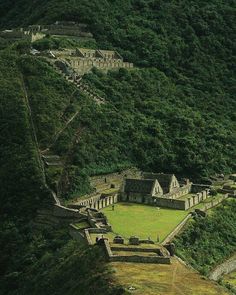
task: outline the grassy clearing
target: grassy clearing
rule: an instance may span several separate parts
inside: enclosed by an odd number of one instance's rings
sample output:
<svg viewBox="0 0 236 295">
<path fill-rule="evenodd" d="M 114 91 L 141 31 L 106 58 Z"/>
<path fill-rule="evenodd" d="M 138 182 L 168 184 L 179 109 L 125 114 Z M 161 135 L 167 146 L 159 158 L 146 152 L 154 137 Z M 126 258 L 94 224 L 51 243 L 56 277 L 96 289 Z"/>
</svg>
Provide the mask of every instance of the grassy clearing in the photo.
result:
<svg viewBox="0 0 236 295">
<path fill-rule="evenodd" d="M 131 236 L 135 235 L 143 239 L 147 239 L 149 236 L 152 240 L 157 241 L 157 236 L 159 236 L 160 242 L 183 220 L 188 213 L 187 211 L 176 210 L 168 209 L 158 209 L 155 207 L 145 205 L 129 203 L 119 203 L 115 205 L 115 209 L 113 212 L 111 207 L 107 207 L 102 210 L 108 218 L 109 223 L 112 225 L 113 232 L 122 236 L 127 239 Z"/>
<path fill-rule="evenodd" d="M 229 294 L 227 291 L 216 283 L 209 280 L 201 276 L 196 272 L 191 269 L 189 269 L 184 265 L 174 258 L 171 265 L 126 263 L 121 263 L 117 262 L 112 264 L 114 271 L 115 280 L 127 289 L 132 286 L 136 289 L 132 294 L 139 295 L 214 295 L 225 295 Z"/>
</svg>

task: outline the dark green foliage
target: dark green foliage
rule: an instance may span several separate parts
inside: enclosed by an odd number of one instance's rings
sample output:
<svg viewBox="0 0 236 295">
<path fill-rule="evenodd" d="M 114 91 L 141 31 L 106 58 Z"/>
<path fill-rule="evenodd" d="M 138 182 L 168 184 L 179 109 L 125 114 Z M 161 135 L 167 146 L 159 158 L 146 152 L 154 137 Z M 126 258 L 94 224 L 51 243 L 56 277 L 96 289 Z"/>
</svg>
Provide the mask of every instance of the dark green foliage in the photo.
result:
<svg viewBox="0 0 236 295">
<path fill-rule="evenodd" d="M 125 58 L 141 68 L 130 71 L 121 70 L 105 75 L 96 70 L 84 78 L 96 92 L 105 98 L 108 103 L 100 107 L 67 82 L 48 65 L 45 60 L 18 54 L 28 53 L 29 45 L 24 42 L 14 44 L 11 51 L 1 51 L 13 42 L 0 39 L 0 180 L 1 212 L 0 247 L 1 251 L 0 264 L 0 293 L 6 294 L 117 294 L 109 288 L 108 276 L 99 252 L 81 250 L 63 234 L 56 236 L 42 232 L 34 232 L 29 222 L 35 215 L 37 209 L 49 201 L 38 151 L 50 148 L 50 153 L 60 155 L 65 164 L 64 169 L 50 169 L 45 172 L 49 186 L 55 188 L 58 181 L 63 184 L 63 196 L 67 198 L 90 192 L 88 176 L 116 171 L 135 165 L 145 170 L 171 172 L 196 179 L 206 177 L 215 172 L 226 173 L 236 170 L 236 117 L 234 55 L 235 10 L 234 1 L 211 0 L 207 1 L 120 0 L 52 0 L 20 1 L 0 0 L 0 26 L 7 28 L 32 24 L 52 23 L 58 20 L 71 20 L 87 23 L 96 40 L 96 44 L 79 43 L 79 46 L 92 46 L 104 49 L 117 49 Z M 235 250 L 235 201 L 215 210 L 215 214 L 204 219 L 196 219 L 177 241 L 178 253 L 204 273 Z M 73 40 L 48 37 L 35 43 L 35 47 L 42 49 L 78 46 Z M 65 128 L 67 121 L 78 111 L 78 116 Z"/>
<path fill-rule="evenodd" d="M 1 86 L 0 101 L 0 124 L 1 128 L 0 137 L 0 194 L 1 198 L 0 213 L 1 219 L 10 217 L 30 219 L 39 205 L 44 203 L 47 197 L 47 192 L 44 188 L 42 169 L 37 150 L 36 143 L 33 136 L 32 131 L 31 119 L 28 111 L 26 93 L 24 87 L 24 80 L 17 65 L 18 56 L 12 52 L 5 51 L 0 54 L 0 82 Z"/>
<path fill-rule="evenodd" d="M 22 295 L 30 294 L 35 295 L 67 294 L 74 295 L 80 294 L 87 295 L 95 294 L 99 295 L 108 294 L 123 294 L 118 292 L 118 289 L 113 286 L 110 273 L 105 264 L 105 259 L 103 251 L 97 247 L 89 248 L 79 246 L 76 242 L 72 241 L 64 229 L 55 231 L 43 230 L 32 233 L 32 229 L 28 227 L 21 229 L 21 233 L 13 224 L 3 224 L 0 229 L 0 244 L 1 248 L 0 267 L 0 294 L 15 295 L 20 293 Z"/>
<path fill-rule="evenodd" d="M 48 36 L 44 38 L 36 41 L 32 44 L 33 47 L 39 50 L 57 49 L 66 48 L 76 48 L 80 47 L 87 48 L 98 48 L 94 39 L 89 40 L 91 39 L 76 38 L 56 37 L 55 37 Z"/>
<path fill-rule="evenodd" d="M 206 274 L 215 266 L 223 261 L 235 252 L 236 248 L 236 231 L 235 233 L 236 224 L 235 214 L 236 208 L 236 200 L 228 200 L 223 202 L 220 206 L 214 209 L 206 218 L 198 217 L 191 222 L 185 230 L 175 241 L 177 249 L 177 255 L 190 263 L 195 268 L 205 274 Z"/>
</svg>

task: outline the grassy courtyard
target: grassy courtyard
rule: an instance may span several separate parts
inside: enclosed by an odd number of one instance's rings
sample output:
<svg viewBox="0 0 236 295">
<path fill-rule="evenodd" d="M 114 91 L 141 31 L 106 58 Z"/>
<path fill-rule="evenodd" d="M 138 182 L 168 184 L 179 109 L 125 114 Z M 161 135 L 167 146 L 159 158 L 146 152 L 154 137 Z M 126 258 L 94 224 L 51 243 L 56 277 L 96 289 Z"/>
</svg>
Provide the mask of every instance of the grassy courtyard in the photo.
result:
<svg viewBox="0 0 236 295">
<path fill-rule="evenodd" d="M 176 210 L 168 209 L 159 209 L 155 207 L 145 205 L 130 203 L 117 203 L 113 211 L 111 206 L 103 209 L 103 211 L 107 217 L 109 222 L 111 225 L 114 233 L 122 236 L 127 239 L 132 235 L 135 235 L 142 239 L 146 239 L 149 237 L 156 242 L 159 235 L 160 242 L 183 220 L 188 213 L 187 211 Z"/>
</svg>

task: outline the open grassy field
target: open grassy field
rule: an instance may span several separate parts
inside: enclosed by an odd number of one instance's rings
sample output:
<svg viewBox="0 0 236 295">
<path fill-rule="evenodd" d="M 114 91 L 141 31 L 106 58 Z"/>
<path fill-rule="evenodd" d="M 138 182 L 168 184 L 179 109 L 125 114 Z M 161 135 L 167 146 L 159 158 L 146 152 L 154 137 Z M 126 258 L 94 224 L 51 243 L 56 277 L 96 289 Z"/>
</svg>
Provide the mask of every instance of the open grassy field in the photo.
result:
<svg viewBox="0 0 236 295">
<path fill-rule="evenodd" d="M 157 241 L 157 236 L 161 242 L 183 219 L 189 213 L 186 211 L 167 209 L 158 209 L 154 207 L 146 205 L 129 203 L 118 203 L 115 205 L 115 209 L 113 212 L 111 206 L 106 208 L 102 210 L 108 218 L 109 223 L 112 225 L 113 232 L 122 236 L 127 239 L 132 235 L 135 235 L 143 239 L 147 239 L 149 236 L 152 240 Z"/>
<path fill-rule="evenodd" d="M 113 262 L 112 266 L 114 270 L 114 277 L 117 282 L 122 285 L 128 290 L 131 286 L 135 288 L 130 294 L 141 295 L 226 295 L 230 293 L 216 283 L 201 276 L 193 270 L 188 268 L 174 257 L 171 265 L 127 263 Z"/>
</svg>

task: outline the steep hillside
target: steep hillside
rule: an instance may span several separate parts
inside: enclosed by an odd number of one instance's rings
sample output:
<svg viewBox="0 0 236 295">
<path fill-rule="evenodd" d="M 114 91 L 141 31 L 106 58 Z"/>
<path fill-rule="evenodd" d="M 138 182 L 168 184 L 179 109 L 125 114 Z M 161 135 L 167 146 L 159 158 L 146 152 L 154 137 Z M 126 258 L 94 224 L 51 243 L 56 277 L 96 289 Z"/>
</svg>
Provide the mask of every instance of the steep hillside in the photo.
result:
<svg viewBox="0 0 236 295">
<path fill-rule="evenodd" d="M 236 204 L 236 200 L 228 200 L 223 202 L 223 204 L 212 210 L 206 218 L 199 217 L 190 223 L 186 229 L 175 241 L 177 248 L 177 255 L 189 263 L 203 274 L 207 274 L 217 265 L 221 263 L 235 253 L 236 249 L 235 214 Z"/>
<path fill-rule="evenodd" d="M 29 43 L 12 44 L 0 38 L 0 197 L 0 278 L 0 294 L 7 294 L 109 294 L 122 294 L 123 290 L 113 286 L 110 274 L 98 249 L 92 251 L 77 247 L 77 243 L 71 242 L 66 229 L 54 232 L 34 229 L 32 223 L 39 207 L 46 206 L 50 200 L 45 181 L 55 190 L 59 187 L 61 197 L 65 199 L 84 194 L 90 191 L 88 176 L 121 170 L 132 165 L 147 170 L 171 172 L 196 179 L 202 179 L 215 172 L 226 173 L 236 170 L 236 127 L 235 74 L 234 63 L 235 1 L 212 0 L 208 1 L 115 0 L 51 0 L 20 1 L 0 0 L 0 28 L 7 28 L 35 24 L 52 23 L 58 20 L 71 20 L 87 23 L 96 40 L 93 45 L 103 49 L 117 49 L 127 61 L 134 62 L 136 68 L 130 71 L 124 70 L 112 71 L 106 75 L 96 70 L 82 78 L 97 94 L 106 99 L 106 103 L 100 106 L 57 73 L 45 58 L 29 56 Z M 234 247 L 235 228 L 230 225 L 235 217 L 235 212 L 226 206 L 215 211 L 221 213 L 216 219 L 197 220 L 178 241 L 178 253 L 204 272 L 233 251 Z M 59 168 L 44 168 L 39 153 L 59 155 L 64 165 Z M 205 249 L 213 245 L 208 261 L 204 265 Z M 227 242 L 233 245 L 229 247 L 222 247 Z M 214 232 L 212 236 L 206 225 Z M 70 44 L 69 39 L 63 44 Z M 197 256 L 195 250 L 200 249 Z"/>
<path fill-rule="evenodd" d="M 51 197 L 46 186 L 43 167 L 39 154 L 39 149 L 42 145 L 41 138 L 48 143 L 48 138 L 44 135 L 43 130 L 37 130 L 37 118 L 34 117 L 36 104 L 31 97 L 31 86 L 40 84 L 40 91 L 36 93 L 39 107 L 45 96 L 47 102 L 58 99 L 59 103 L 53 106 L 51 113 L 56 115 L 67 106 L 73 92 L 65 80 L 52 71 L 46 64 L 32 59 L 26 71 L 27 58 L 20 55 L 17 50 L 7 49 L 0 52 L 0 82 L 1 86 L 0 101 L 0 136 L 1 140 L 0 151 L 0 196 L 0 247 L 1 251 L 0 264 L 0 294 L 55 294 L 62 294 L 61 292 L 74 295 L 78 294 L 93 294 L 95 289 L 97 294 L 116 294 L 117 287 L 112 285 L 103 254 L 97 249 L 90 250 L 79 247 L 77 243 L 73 242 L 68 234 L 68 227 L 57 230 L 49 230 L 38 229 L 33 226 L 37 209 L 45 207 L 51 203 Z M 38 70 L 38 74 L 46 69 L 46 74 L 49 85 L 41 83 L 39 74 L 37 79 L 29 78 L 30 73 L 30 66 L 34 70 Z M 57 121 L 55 127 L 52 115 L 50 119 L 51 128 L 47 127 L 50 134 L 54 133 L 56 127 L 61 128 Z M 47 120 L 46 111 L 43 118 Z M 29 87 L 28 78 L 32 82 Z"/>
</svg>

